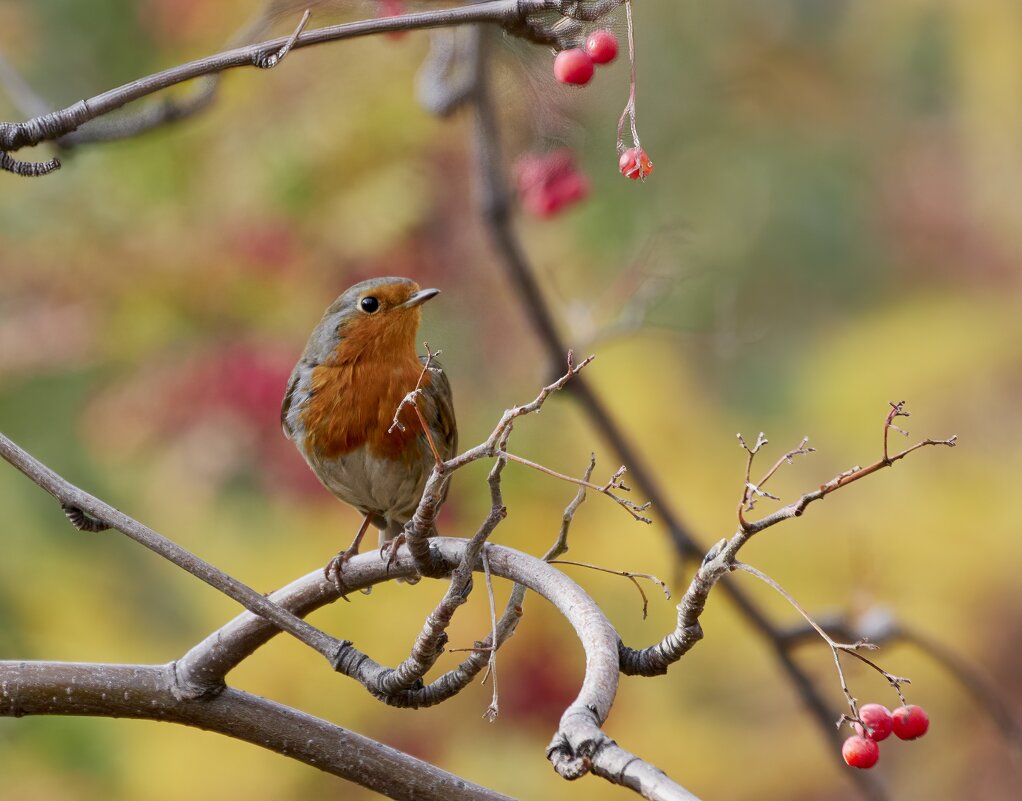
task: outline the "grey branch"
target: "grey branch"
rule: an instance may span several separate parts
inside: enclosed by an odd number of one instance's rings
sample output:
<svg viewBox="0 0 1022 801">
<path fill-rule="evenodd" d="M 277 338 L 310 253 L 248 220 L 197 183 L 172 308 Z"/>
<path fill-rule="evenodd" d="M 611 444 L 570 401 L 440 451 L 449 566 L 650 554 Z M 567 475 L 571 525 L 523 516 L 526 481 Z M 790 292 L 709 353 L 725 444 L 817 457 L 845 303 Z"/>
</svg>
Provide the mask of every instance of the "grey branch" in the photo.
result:
<svg viewBox="0 0 1022 801">
<path fill-rule="evenodd" d="M 10 675 L 0 712 L 11 715 L 64 713 L 146 717 L 179 722 L 228 733 L 280 752 L 298 755 L 291 737 L 295 725 L 321 726 L 329 740 L 348 734 L 302 713 L 225 688 L 224 675 L 284 627 L 293 633 L 295 620 L 310 631 L 297 630 L 315 643 L 325 637 L 338 670 L 358 680 L 386 702 L 404 706 L 424 706 L 445 694 L 445 686 L 410 687 L 407 680 L 430 666 L 412 659 L 404 673 L 384 668 L 346 643 L 334 647 L 336 641 L 296 617 L 340 597 L 337 588 L 317 570 L 267 600 L 134 520 L 69 484 L 0 434 L 0 454 L 60 502 L 122 532 L 246 604 L 251 610 L 209 637 L 177 662 L 166 666 L 112 666 L 0 663 L 0 675 Z M 619 671 L 619 637 L 598 606 L 572 581 L 544 561 L 492 544 L 487 552 L 491 573 L 525 586 L 547 598 L 570 621 L 586 652 L 586 674 L 579 695 L 565 713 L 547 755 L 560 775 L 573 779 L 589 771 L 657 799 L 693 799 L 692 795 L 660 771 L 620 748 L 601 731 L 616 694 Z M 471 583 L 457 571 L 480 571 L 479 551 L 503 514 L 498 482 L 503 460 L 498 458 L 490 477 L 493 508 L 487 522 L 471 541 L 434 538 L 430 549 L 447 573 L 455 571 L 454 591 Z M 346 564 L 345 582 L 349 590 L 417 572 L 417 559 L 401 550 L 392 564 L 375 553 L 362 554 Z M 363 782 L 366 775 L 338 756 L 331 761 L 337 774 Z M 440 626 L 426 625 L 421 654 L 435 654 Z M 319 759 L 326 746 L 305 736 L 300 758 Z M 495 445 L 505 444 L 515 412 L 511 409 Z M 259 706 L 264 714 L 255 714 L 246 704 Z M 56 681 L 63 691 L 52 692 Z M 278 725 L 270 734 L 264 727 Z"/>
<path fill-rule="evenodd" d="M 396 31 L 447 27 L 476 23 L 499 24 L 512 31 L 522 32 L 524 23 L 550 11 L 565 17 L 582 9 L 588 17 L 598 18 L 620 4 L 621 0 L 601 0 L 589 3 L 569 2 L 565 0 L 487 0 L 483 2 L 323 27 L 232 49 L 183 64 L 136 80 L 88 99 L 81 100 L 66 108 L 39 115 L 20 123 L 0 122 L 0 152 L 7 153 L 64 137 L 89 122 L 119 109 L 130 103 L 184 82 L 244 67 L 271 67 L 289 52 L 311 46 L 363 36 Z M 17 174 L 43 174 L 59 167 L 59 162 L 52 161 L 34 168 L 18 166 Z M 150 127 L 173 118 L 173 114 L 164 117 L 158 112 L 149 119 Z M 210 96 L 200 92 L 197 102 L 201 105 L 209 102 Z M 5 168 L 25 164 L 12 160 Z M 136 128 L 129 126 L 126 136 Z"/>
<path fill-rule="evenodd" d="M 100 526 L 117 530 L 232 598 L 245 607 L 263 616 L 321 654 L 334 664 L 343 650 L 349 645 L 330 636 L 269 601 L 262 595 L 134 519 L 73 485 L 19 447 L 0 432 L 0 456 L 57 500 L 73 524 L 78 520 L 89 522 L 86 530 L 96 530 Z"/>
<path fill-rule="evenodd" d="M 80 715 L 143 719 L 177 723 L 223 734 L 289 757 L 401 801 L 514 801 L 507 797 L 344 728 L 283 705 L 233 689 L 199 699 L 182 699 L 175 684 L 174 665 L 131 665 L 0 661 L 0 716 L 17 717 L 28 715 Z"/>
<path fill-rule="evenodd" d="M 572 625 L 586 652 L 586 675 L 578 696 L 565 713 L 547 755 L 559 773 L 567 778 L 575 778 L 588 771 L 640 792 L 647 798 L 691 800 L 693 796 L 661 772 L 620 748 L 600 730 L 615 698 L 619 672 L 619 637 L 597 604 L 574 581 L 541 560 L 506 547 L 490 544 L 485 547 L 492 574 L 517 582 L 549 600 Z M 194 682 L 197 675 L 207 680 L 213 675 L 224 674 L 278 633 L 276 627 L 248 611 L 208 637 L 178 662 L 178 681 Z M 415 575 L 416 562 L 403 548 L 390 568 L 374 552 L 359 555 L 345 564 L 345 583 L 349 589 L 356 590 L 393 577 Z M 337 598 L 337 589 L 317 570 L 270 596 L 274 602 L 303 615 Z M 452 569 L 461 564 L 471 542 L 437 536 L 431 542 L 438 560 Z M 435 684 L 405 691 L 406 706 L 426 706 L 434 702 Z M 477 557 L 472 567 L 475 572 L 483 569 Z"/>
</svg>

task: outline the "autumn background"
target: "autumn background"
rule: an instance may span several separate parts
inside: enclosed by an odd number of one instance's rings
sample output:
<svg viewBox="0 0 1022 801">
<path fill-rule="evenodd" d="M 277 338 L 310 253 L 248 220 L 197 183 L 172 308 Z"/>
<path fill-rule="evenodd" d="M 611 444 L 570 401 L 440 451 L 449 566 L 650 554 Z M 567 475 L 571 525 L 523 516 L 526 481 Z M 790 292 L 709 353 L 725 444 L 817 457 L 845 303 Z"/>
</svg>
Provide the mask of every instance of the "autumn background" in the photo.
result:
<svg viewBox="0 0 1022 801">
<path fill-rule="evenodd" d="M 636 0 L 640 130 L 657 172 L 641 186 L 616 173 L 615 125 L 628 90 L 625 63 L 601 70 L 590 88 L 568 91 L 551 81 L 549 52 L 519 43 L 501 44 L 498 100 L 507 118 L 506 155 L 568 146 L 592 181 L 589 199 L 552 220 L 519 215 L 519 231 L 568 340 L 597 357 L 589 376 L 667 487 L 675 509 L 706 545 L 733 532 L 744 463 L 734 433 L 768 432 L 774 458 L 808 434 L 819 452 L 784 470 L 772 490 L 789 500 L 850 466 L 876 460 L 888 401 L 908 399 L 912 437 L 960 435 L 957 450 L 926 450 L 764 534 L 744 554 L 818 614 L 882 610 L 956 648 L 999 688 L 1004 706 L 1022 715 L 1022 543 L 1018 525 L 1022 368 L 1022 8 L 1009 2 L 917 0 L 883 3 L 734 0 L 710 4 Z M 505 407 L 531 398 L 550 372 L 478 222 L 468 120 L 434 120 L 414 102 L 414 75 L 429 41 L 421 33 L 304 49 L 271 72 L 232 72 L 208 114 L 132 141 L 74 151 L 58 174 L 31 182 L 0 173 L 0 429 L 57 471 L 263 592 L 325 563 L 353 534 L 359 519 L 317 485 L 277 426 L 285 380 L 321 310 L 346 286 L 371 275 L 404 274 L 444 292 L 425 309 L 422 337 L 443 350 L 465 446 L 484 438 Z M 47 496 L 10 468 L 0 469 L 0 652 L 4 658 L 166 663 L 238 612 L 235 604 L 116 533 L 76 534 Z M 771 652 L 718 592 L 704 617 L 705 640 L 664 678 L 624 680 L 607 732 L 708 800 L 856 798 L 847 774 L 779 672 Z M 500 655 L 501 718 L 484 722 L 490 689 L 475 685 L 441 708 L 415 712 L 385 708 L 290 638 L 280 636 L 231 675 L 233 685 L 305 709 L 519 798 L 624 799 L 629 793 L 592 778 L 565 785 L 542 752 L 581 677 L 583 654 L 567 625 L 532 597 L 522 628 Z M 284 758 L 207 733 L 146 722 L 32 717 L 0 721 L 0 800 L 371 798 L 372 794 Z M 0 51 L 55 108 L 216 49 L 258 8 L 254 1 L 0 0 Z M 970 696 L 927 657 L 895 646 L 878 656 L 933 718 L 925 739 L 884 748 L 878 769 L 897 799 L 1017 798 L 1022 769 Z M 392 664 L 403 656 L 442 585 L 388 585 L 316 613 L 312 621 Z M 678 591 L 686 580 L 660 524 L 639 525 L 605 498 L 592 497 L 577 515 L 571 558 L 659 575 Z M 512 449 L 561 471 L 579 474 L 594 449 L 604 478 L 620 463 L 566 396 L 516 427 Z M 504 474 L 509 515 L 495 541 L 539 554 L 553 538 L 573 487 L 511 464 Z M 650 644 L 673 626 L 674 607 L 653 592 L 648 620 L 629 581 L 566 567 L 599 600 L 630 645 Z M 445 534 L 467 536 L 486 512 L 485 465 L 457 474 L 446 509 Z M 486 596 L 476 593 L 451 629 L 452 646 L 468 646 L 487 631 Z M 800 651 L 838 717 L 844 701 L 823 643 Z M 796 621 L 794 610 L 751 576 L 732 576 L 780 620 Z M 849 668 L 859 700 L 897 704 L 880 677 Z M 0 120 L 24 119 L 0 91 Z"/>
</svg>

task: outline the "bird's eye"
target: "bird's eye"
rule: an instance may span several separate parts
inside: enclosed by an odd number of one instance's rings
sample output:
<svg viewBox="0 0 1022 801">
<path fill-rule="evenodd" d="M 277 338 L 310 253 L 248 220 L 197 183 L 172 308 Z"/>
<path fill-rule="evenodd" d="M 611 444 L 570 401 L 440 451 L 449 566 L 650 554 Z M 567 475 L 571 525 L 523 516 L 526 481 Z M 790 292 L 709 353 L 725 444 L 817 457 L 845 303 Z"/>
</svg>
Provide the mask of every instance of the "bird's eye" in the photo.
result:
<svg viewBox="0 0 1022 801">
<path fill-rule="evenodd" d="M 360 301 L 360 307 L 365 312 L 371 314 L 377 311 L 380 306 L 379 300 L 375 297 L 371 296 L 367 296 Z"/>
</svg>

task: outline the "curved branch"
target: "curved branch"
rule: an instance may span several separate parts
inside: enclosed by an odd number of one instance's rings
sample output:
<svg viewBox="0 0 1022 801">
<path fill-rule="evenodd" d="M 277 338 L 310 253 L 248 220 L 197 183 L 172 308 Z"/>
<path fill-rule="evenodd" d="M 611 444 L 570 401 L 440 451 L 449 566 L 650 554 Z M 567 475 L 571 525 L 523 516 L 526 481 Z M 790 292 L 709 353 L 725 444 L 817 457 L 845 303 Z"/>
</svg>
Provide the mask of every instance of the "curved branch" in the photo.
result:
<svg viewBox="0 0 1022 801">
<path fill-rule="evenodd" d="M 491 573 L 523 585 L 546 598 L 570 621 L 586 652 L 586 674 L 578 696 L 565 713 L 547 754 L 558 773 L 566 778 L 576 778 L 589 771 L 640 792 L 647 798 L 689 801 L 695 797 L 652 766 L 621 748 L 603 733 L 599 726 L 605 721 L 615 697 L 619 673 L 618 636 L 598 605 L 572 580 L 540 559 L 497 545 L 486 545 Z M 177 664 L 177 677 L 191 685 L 220 678 L 278 632 L 272 625 L 255 614 L 243 613 L 192 649 Z M 373 552 L 357 556 L 345 564 L 345 585 L 353 591 L 393 577 L 415 575 L 415 559 L 403 548 L 390 567 Z M 316 570 L 270 596 L 274 602 L 303 615 L 338 598 L 337 589 Z M 450 567 L 459 564 L 470 542 L 441 537 L 430 540 L 438 559 Z M 404 699 L 407 706 L 422 706 L 434 701 L 432 687 L 442 689 L 440 680 L 426 687 L 383 699 L 392 704 Z M 482 566 L 477 558 L 472 569 L 480 571 Z"/>
<path fill-rule="evenodd" d="M 272 701 L 232 689 L 201 700 L 183 700 L 175 690 L 173 665 L 158 666 L 37 662 L 0 662 L 0 716 L 15 717 L 27 715 L 78 715 L 133 718 L 178 723 L 230 736 L 297 760 L 395 799 L 406 801 L 514 801 L 507 796 L 475 784 L 390 747 L 323 720 Z"/>
</svg>

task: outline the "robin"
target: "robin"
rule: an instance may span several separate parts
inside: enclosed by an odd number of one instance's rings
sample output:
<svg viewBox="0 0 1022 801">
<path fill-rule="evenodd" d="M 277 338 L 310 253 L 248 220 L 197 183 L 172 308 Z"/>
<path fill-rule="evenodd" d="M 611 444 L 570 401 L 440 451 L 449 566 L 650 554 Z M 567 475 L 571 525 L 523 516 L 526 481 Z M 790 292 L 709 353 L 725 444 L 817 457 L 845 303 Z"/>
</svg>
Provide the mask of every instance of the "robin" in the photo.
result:
<svg viewBox="0 0 1022 801">
<path fill-rule="evenodd" d="M 291 375 L 281 410 L 282 431 L 296 446 L 322 484 L 336 497 L 358 509 L 365 517 L 351 545 L 326 565 L 325 574 L 340 586 L 340 574 L 345 562 L 356 554 L 370 523 L 380 530 L 380 546 L 396 548 L 405 525 L 413 516 L 428 477 L 438 457 L 446 461 L 457 452 L 457 431 L 448 377 L 440 370 L 426 369 L 427 357 L 418 357 L 414 341 L 421 321 L 421 305 L 439 294 L 439 289 L 422 289 L 412 280 L 398 277 L 374 278 L 351 286 L 325 310 Z M 418 411 L 402 401 L 419 386 L 414 399 Z M 438 367 L 435 359 L 428 362 L 430 369 Z M 419 413 L 430 433 L 425 435 Z"/>
</svg>

